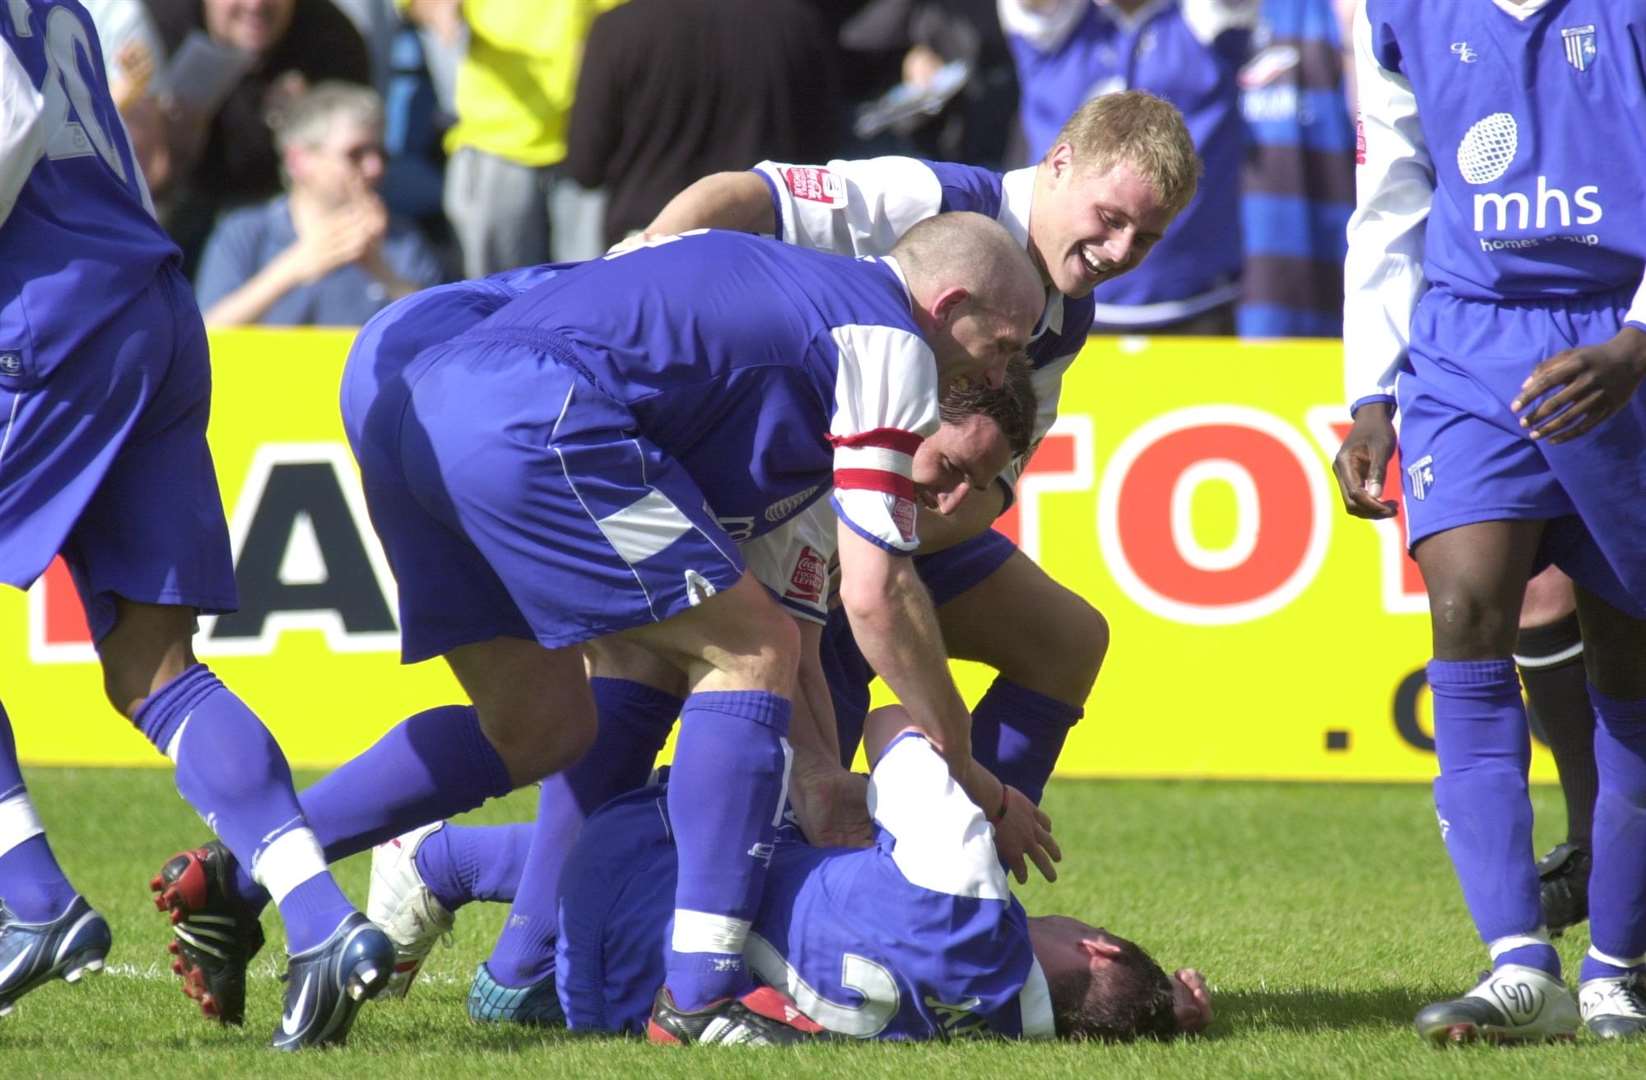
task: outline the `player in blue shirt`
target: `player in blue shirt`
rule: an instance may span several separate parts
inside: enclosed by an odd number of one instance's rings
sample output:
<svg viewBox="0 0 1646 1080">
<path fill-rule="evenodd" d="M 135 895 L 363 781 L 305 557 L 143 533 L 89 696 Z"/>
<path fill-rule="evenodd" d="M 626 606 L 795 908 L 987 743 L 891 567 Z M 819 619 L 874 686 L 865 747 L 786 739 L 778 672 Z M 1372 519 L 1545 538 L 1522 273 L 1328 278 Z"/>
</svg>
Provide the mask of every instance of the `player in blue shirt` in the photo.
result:
<svg viewBox="0 0 1646 1080">
<path fill-rule="evenodd" d="M 1000 784 L 971 766 L 967 723 L 905 553 L 916 546 L 911 454 L 937 423 L 938 389 L 961 379 L 999 380 L 1009 358 L 1026 344 L 1042 301 L 1031 265 L 1001 227 L 977 216 L 949 215 L 885 260 L 854 262 L 728 233 L 673 237 L 562 272 L 522 293 L 482 322 L 385 377 L 356 351 L 345 379 L 345 421 L 361 463 L 369 508 L 398 581 L 405 660 L 444 655 L 476 705 L 418 713 L 325 782 L 337 796 L 338 817 L 324 834 L 333 856 L 460 810 L 575 762 L 594 735 L 594 710 L 583 674 L 583 643 L 618 632 L 670 655 L 696 684 L 682 711 L 675 813 L 686 838 L 668 982 L 658 999 L 660 1026 L 685 1041 L 717 1022 L 739 1023 L 778 1041 L 796 1030 L 750 1009 L 740 947 L 789 764 L 788 721 L 798 646 L 795 630 L 745 568 L 723 519 L 756 538 L 822 495 L 832 482 L 848 608 L 906 676 L 893 674 L 982 801 L 1001 799 Z"/>
<path fill-rule="evenodd" d="M 176 764 L 177 787 L 278 902 L 291 951 L 287 1005 L 274 1045 L 285 1050 L 344 1040 L 361 998 L 381 991 L 392 971 L 393 947 L 353 907 L 334 882 L 299 809 L 286 761 L 262 722 L 191 653 L 196 613 L 233 611 L 236 595 L 228 534 L 206 439 L 210 379 L 204 330 L 175 247 L 158 225 L 112 99 L 90 16 L 73 0 L 5 0 L 0 15 L 0 324 L 0 581 L 26 589 L 61 553 L 79 591 L 97 647 L 109 700 Z M 0 1014 L 23 993 L 59 976 L 71 981 L 102 967 L 110 942 L 107 924 L 76 892 L 55 861 L 21 778 L 9 721 L 0 715 Z M 227 1020 L 242 1020 L 233 1002 L 205 1000 Z M 243 932 L 260 946 L 263 934 L 254 924 Z"/>
<path fill-rule="evenodd" d="M 1605 1038 L 1646 1034 L 1646 858 L 1646 506 L 1646 402 L 1638 391 L 1646 369 L 1646 152 L 1637 115 L 1646 84 L 1637 48 L 1646 32 L 1646 2 L 1470 0 L 1464 3 L 1362 0 L 1354 29 L 1363 150 L 1346 267 L 1345 366 L 1354 425 L 1334 466 L 1348 511 L 1364 518 L 1388 518 L 1383 475 L 1398 434 L 1410 544 L 1428 585 L 1435 655 L 1428 667 L 1439 769 L 1434 794 L 1444 840 L 1494 969 L 1469 995 L 1424 1008 L 1416 1025 L 1429 1040 L 1569 1038 L 1580 1023 Z M 1575 581 L 1594 711 L 1599 782 L 1590 891 L 1591 940 L 1575 1005 L 1544 927 L 1531 848 L 1527 724 L 1511 654 L 1528 576 L 1552 561 Z"/>
<path fill-rule="evenodd" d="M 1180 113 L 1166 102 L 1138 90 L 1096 98 L 1075 112 L 1039 165 L 1002 174 L 971 166 L 894 157 L 811 166 L 764 162 L 751 171 L 710 175 L 675 198 L 651 227 L 662 232 L 706 225 L 772 233 L 798 246 L 861 255 L 883 254 L 913 223 L 946 210 L 975 210 L 1000 220 L 1032 256 L 1046 290 L 1046 308 L 1029 351 L 1040 408 L 1034 435 L 1040 440 L 1056 421 L 1062 376 L 1083 347 L 1092 324 L 1093 290 L 1142 264 L 1175 217 L 1194 195 L 1199 164 Z M 917 559 L 921 577 L 933 596 L 949 655 L 988 664 L 1001 674 L 973 709 L 974 743 L 981 762 L 1036 803 L 1071 727 L 1080 719 L 1108 645 L 1108 624 L 1086 601 L 1054 581 L 989 524 L 1009 506 L 1025 459 L 1018 459 L 993 488 L 971 494 L 953 514 L 921 526 L 926 552 Z M 826 635 L 824 661 L 830 670 L 843 755 L 854 753 L 874 666 L 864 661 L 844 620 L 835 619 Z M 835 781 L 796 775 L 801 788 Z"/>
<path fill-rule="evenodd" d="M 903 709 L 892 705 L 871 715 L 865 740 L 874 769 L 867 793 L 877 835 L 868 848 L 825 848 L 805 844 L 791 824 L 778 831 L 767 886 L 746 946 L 750 963 L 765 984 L 783 991 L 810 1017 L 836 1036 L 919 1041 L 985 1035 L 1031 1038 L 1163 1038 L 1202 1029 L 1211 1018 L 1210 996 L 1199 973 L 1185 969 L 1170 978 L 1133 943 L 1063 915 L 1030 918 L 1009 891 L 984 814 L 954 783 L 935 748 L 909 727 Z M 536 1022 L 579 1030 L 641 1033 L 648 1023 L 651 989 L 661 972 L 676 862 L 665 787 L 653 786 L 616 799 L 591 817 L 568 859 L 555 969 L 558 997 Z M 426 889 L 419 868 L 403 858 L 392 868 L 374 859 L 374 894 L 393 876 L 402 892 Z M 488 898 L 506 898 L 518 878 L 519 859 L 500 859 L 516 876 L 486 867 Z M 512 834 L 518 848 L 526 826 L 504 826 L 483 831 Z M 455 868 L 417 860 L 441 878 Z"/>
</svg>

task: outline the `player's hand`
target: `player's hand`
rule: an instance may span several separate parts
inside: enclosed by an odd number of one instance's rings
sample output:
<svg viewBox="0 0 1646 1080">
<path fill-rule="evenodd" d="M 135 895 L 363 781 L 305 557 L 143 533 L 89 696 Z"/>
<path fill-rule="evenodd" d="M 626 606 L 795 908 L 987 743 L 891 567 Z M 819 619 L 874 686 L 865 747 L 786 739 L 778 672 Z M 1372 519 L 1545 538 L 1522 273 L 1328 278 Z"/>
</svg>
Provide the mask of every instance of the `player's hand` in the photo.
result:
<svg viewBox="0 0 1646 1080">
<path fill-rule="evenodd" d="M 1632 327 L 1626 327 L 1605 344 L 1565 350 L 1541 362 L 1523 384 L 1510 408 L 1521 415 L 1520 423 L 1534 439 L 1546 439 L 1551 443 L 1562 443 L 1581 436 L 1622 409 L 1636 393 L 1646 375 L 1646 334 Z"/>
<path fill-rule="evenodd" d="M 873 843 L 873 825 L 867 809 L 867 777 L 836 768 L 792 777 L 789 795 L 801 831 L 812 846 L 867 847 Z"/>
<path fill-rule="evenodd" d="M 1029 880 L 1027 864 L 1031 861 L 1049 883 L 1058 880 L 1055 865 L 1062 857 L 1060 847 L 1052 836 L 1050 818 L 1023 793 L 1008 785 L 1005 789 L 1006 812 L 1003 818 L 994 824 L 997 851 L 1003 863 L 1021 885 Z"/>
<path fill-rule="evenodd" d="M 1205 1030 L 1214 1019 L 1210 991 L 1203 976 L 1196 969 L 1184 968 L 1175 972 L 1172 978 L 1172 989 L 1174 1001 L 1174 1013 L 1181 1031 L 1188 1034 L 1194 1034 Z"/>
<path fill-rule="evenodd" d="M 1354 516 L 1370 519 L 1385 519 L 1396 515 L 1395 503 L 1381 499 L 1388 462 L 1397 444 L 1389 405 L 1370 401 L 1356 412 L 1353 426 L 1334 459 L 1333 470 L 1347 512 Z"/>
</svg>

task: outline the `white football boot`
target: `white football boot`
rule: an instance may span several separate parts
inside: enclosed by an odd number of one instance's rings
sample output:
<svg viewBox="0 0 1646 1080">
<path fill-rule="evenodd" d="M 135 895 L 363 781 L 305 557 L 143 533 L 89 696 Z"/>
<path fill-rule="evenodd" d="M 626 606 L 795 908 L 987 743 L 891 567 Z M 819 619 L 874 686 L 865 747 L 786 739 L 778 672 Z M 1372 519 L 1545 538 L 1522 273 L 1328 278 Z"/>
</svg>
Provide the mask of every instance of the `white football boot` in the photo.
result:
<svg viewBox="0 0 1646 1080">
<path fill-rule="evenodd" d="M 1627 976 L 1589 979 L 1581 984 L 1578 997 L 1583 1022 L 1592 1034 L 1607 1039 L 1638 1037 L 1646 1034 L 1646 995 L 1639 972 Z"/>
<path fill-rule="evenodd" d="M 1436 1045 L 1484 1040 L 1494 1042 L 1530 1042 L 1573 1038 L 1580 1024 L 1577 1005 L 1563 981 L 1536 968 L 1510 964 L 1489 973 L 1482 982 L 1463 997 L 1431 1004 L 1418 1013 L 1414 1023 L 1420 1035 Z"/>
<path fill-rule="evenodd" d="M 435 898 L 423 881 L 416 866 L 415 855 L 422 841 L 445 823 L 439 822 L 411 830 L 375 847 L 372 854 L 371 881 L 366 912 L 369 919 L 383 930 L 395 946 L 396 962 L 384 995 L 397 998 L 405 996 L 437 940 L 451 933 L 455 916 Z"/>
</svg>

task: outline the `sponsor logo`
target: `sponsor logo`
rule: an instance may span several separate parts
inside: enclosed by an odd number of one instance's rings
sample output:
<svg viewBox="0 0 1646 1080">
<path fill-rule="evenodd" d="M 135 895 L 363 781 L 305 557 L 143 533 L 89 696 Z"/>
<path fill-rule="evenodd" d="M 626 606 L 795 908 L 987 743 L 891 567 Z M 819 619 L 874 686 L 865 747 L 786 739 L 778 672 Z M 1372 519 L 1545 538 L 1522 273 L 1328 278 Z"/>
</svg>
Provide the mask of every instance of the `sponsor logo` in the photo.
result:
<svg viewBox="0 0 1646 1080">
<path fill-rule="evenodd" d="M 1596 26 L 1592 24 L 1582 26 L 1562 28 L 1561 32 L 1567 61 L 1577 72 L 1586 72 L 1597 56 Z"/>
<path fill-rule="evenodd" d="M 1450 51 L 1457 56 L 1460 62 L 1466 64 L 1476 63 L 1479 54 L 1465 41 L 1451 42 Z"/>
<path fill-rule="evenodd" d="M 894 500 L 892 511 L 892 518 L 902 539 L 906 542 L 913 542 L 916 537 L 915 523 L 916 519 L 916 504 L 910 499 L 899 497 Z"/>
<path fill-rule="evenodd" d="M 1598 185 L 1583 185 L 1571 193 L 1549 184 L 1547 176 L 1538 175 L 1534 191 L 1491 191 L 1475 193 L 1473 201 L 1473 228 L 1477 233 L 1537 230 L 1592 225 L 1603 219 L 1604 211 L 1598 200 Z M 1516 159 L 1519 143 L 1518 123 L 1511 113 L 1495 112 L 1471 125 L 1458 145 L 1457 162 L 1461 177 L 1470 185 L 1481 186 L 1502 179 Z M 1530 247 L 1561 240 L 1594 246 L 1600 241 L 1596 234 L 1563 234 L 1552 236 L 1498 240 L 1480 239 L 1483 252 Z"/>
<path fill-rule="evenodd" d="M 312 983 L 311 976 L 305 975 L 303 984 L 290 1013 L 282 1017 L 281 1026 L 284 1033 L 289 1036 L 297 1033 L 301 1025 L 301 1020 Z"/>
<path fill-rule="evenodd" d="M 1500 1005 L 1515 1023 L 1528 1023 L 1534 1020 L 1542 1011 L 1545 1001 L 1544 995 L 1528 983 L 1522 982 L 1497 982 L 1492 984 L 1491 991 Z"/>
<path fill-rule="evenodd" d="M 1424 500 L 1428 491 L 1434 484 L 1435 480 L 1432 455 L 1425 455 L 1407 467 L 1406 471 L 1409 477 L 1412 497 L 1420 501 Z"/>
<path fill-rule="evenodd" d="M 716 588 L 709 580 L 695 570 L 687 569 L 684 576 L 688 599 L 691 606 L 697 606 L 717 592 Z"/>
<path fill-rule="evenodd" d="M 847 195 L 844 180 L 826 168 L 810 166 L 796 166 L 783 170 L 785 183 L 794 198 L 825 204 L 832 209 L 843 209 L 847 203 Z"/>
<path fill-rule="evenodd" d="M 827 563 L 819 552 L 809 546 L 803 546 L 796 559 L 789 586 L 785 593 L 786 597 L 815 603 L 821 599 L 827 579 Z"/>
<path fill-rule="evenodd" d="M 807 488 L 776 501 L 766 508 L 764 512 L 765 521 L 775 523 L 781 521 L 789 516 L 802 506 L 819 490 L 819 485 L 813 485 Z"/>
</svg>

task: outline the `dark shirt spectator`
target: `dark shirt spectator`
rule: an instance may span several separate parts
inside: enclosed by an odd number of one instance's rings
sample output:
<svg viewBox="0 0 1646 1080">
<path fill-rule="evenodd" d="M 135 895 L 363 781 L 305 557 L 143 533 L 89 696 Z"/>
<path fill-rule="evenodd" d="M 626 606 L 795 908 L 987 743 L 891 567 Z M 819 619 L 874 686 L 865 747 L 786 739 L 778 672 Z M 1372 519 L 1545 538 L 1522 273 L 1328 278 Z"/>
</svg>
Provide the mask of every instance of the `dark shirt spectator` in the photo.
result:
<svg viewBox="0 0 1646 1080">
<path fill-rule="evenodd" d="M 220 209 L 269 198 L 280 191 L 279 157 L 265 116 L 307 85 L 331 79 L 370 84 L 371 68 L 365 45 L 352 22 L 328 0 L 146 0 L 169 56 L 173 56 L 191 32 L 202 31 L 215 43 L 254 55 L 253 64 L 209 118 L 191 115 L 186 107 L 173 108 L 172 123 L 178 188 L 165 219 L 183 249 L 189 266 Z"/>
<path fill-rule="evenodd" d="M 207 243 L 195 285 L 207 325 L 360 325 L 393 299 L 442 280 L 441 264 L 415 227 L 389 217 L 376 192 L 385 172 L 380 98 L 367 87 L 333 82 L 320 85 L 289 106 L 280 119 L 277 135 L 290 181 L 290 193 L 265 203 L 225 213 Z"/>
<path fill-rule="evenodd" d="M 684 187 L 709 173 L 746 168 L 763 159 L 806 161 L 826 159 L 839 148 L 836 112 L 838 78 L 826 25 L 803 0 L 633 0 L 598 17 L 590 31 L 572 109 L 565 169 L 579 184 L 609 191 L 604 233 L 608 245 L 643 227 Z"/>
</svg>

